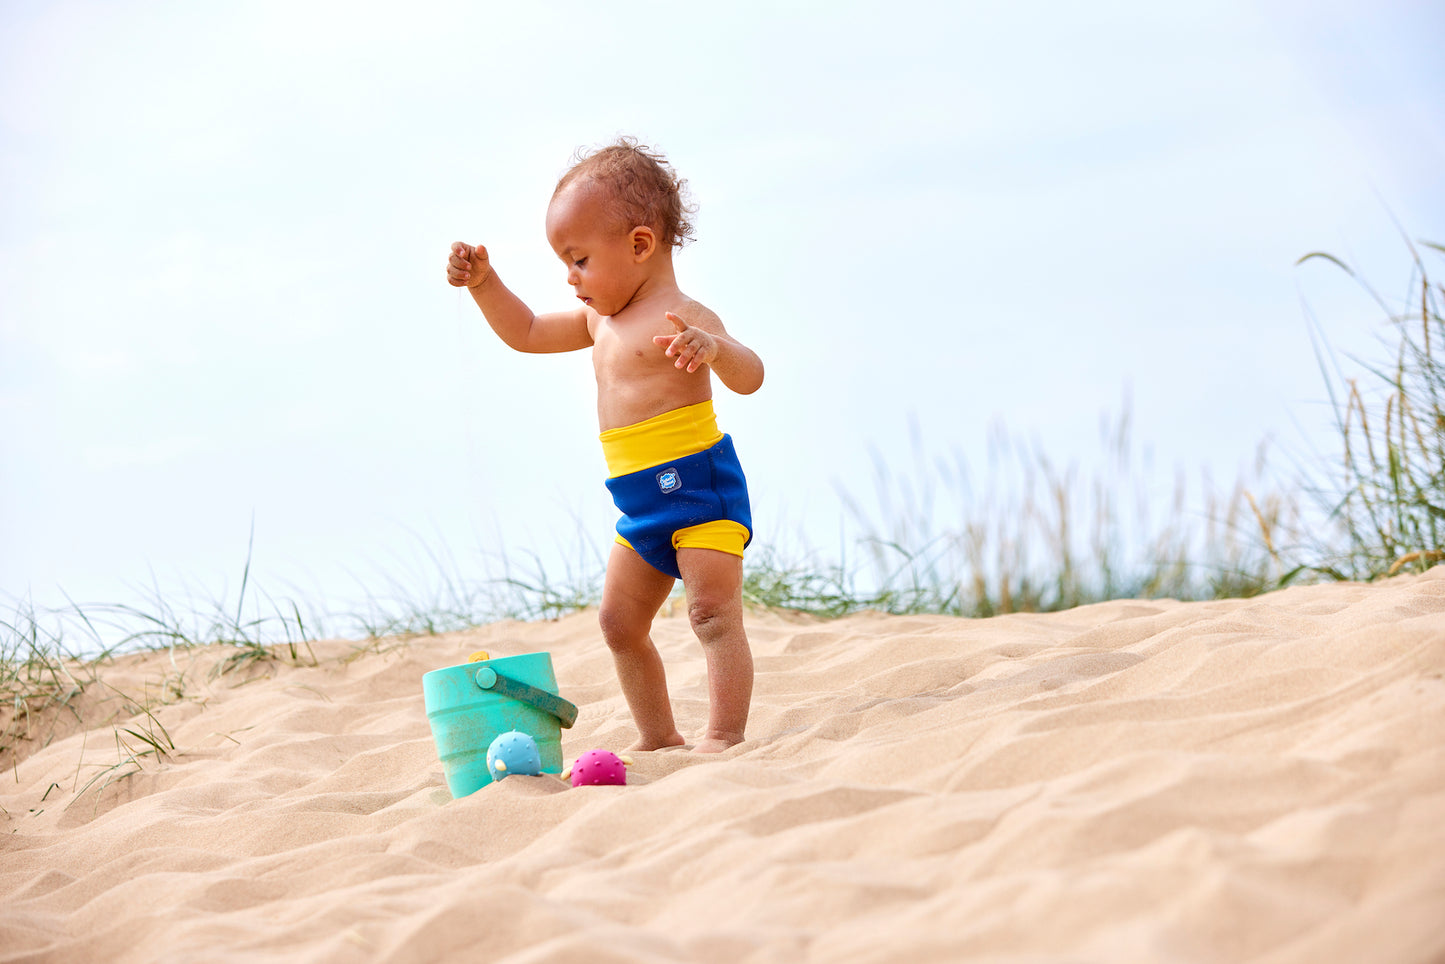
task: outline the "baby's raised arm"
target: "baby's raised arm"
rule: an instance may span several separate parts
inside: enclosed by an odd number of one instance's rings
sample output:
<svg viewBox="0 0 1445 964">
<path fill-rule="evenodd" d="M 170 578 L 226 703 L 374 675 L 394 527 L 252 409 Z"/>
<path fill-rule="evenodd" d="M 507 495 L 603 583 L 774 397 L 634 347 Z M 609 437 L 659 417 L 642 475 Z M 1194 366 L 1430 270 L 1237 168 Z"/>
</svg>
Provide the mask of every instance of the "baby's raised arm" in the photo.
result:
<svg viewBox="0 0 1445 964">
<path fill-rule="evenodd" d="M 501 282 L 492 268 L 485 246 L 457 242 L 452 245 L 447 270 L 447 281 L 455 287 L 467 287 L 491 327 L 508 346 L 520 351 L 534 353 L 562 352 L 583 349 L 592 345 L 585 308 L 568 311 L 537 315 Z"/>
</svg>

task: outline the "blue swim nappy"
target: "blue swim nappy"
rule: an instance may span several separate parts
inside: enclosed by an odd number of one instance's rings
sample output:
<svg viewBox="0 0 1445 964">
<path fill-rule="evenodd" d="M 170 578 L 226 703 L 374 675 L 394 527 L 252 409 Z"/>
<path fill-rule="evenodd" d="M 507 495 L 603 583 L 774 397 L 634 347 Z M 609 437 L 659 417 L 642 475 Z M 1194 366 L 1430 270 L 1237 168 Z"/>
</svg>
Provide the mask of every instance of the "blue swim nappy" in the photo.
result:
<svg viewBox="0 0 1445 964">
<path fill-rule="evenodd" d="M 730 436 L 723 434 L 721 440 L 707 449 L 606 480 L 616 506 L 623 514 L 617 525 L 618 535 L 656 569 L 674 578 L 680 578 L 673 536 L 681 529 L 724 520 L 739 524 L 747 530 L 745 545 L 751 541 L 752 521 L 745 477 Z"/>
</svg>

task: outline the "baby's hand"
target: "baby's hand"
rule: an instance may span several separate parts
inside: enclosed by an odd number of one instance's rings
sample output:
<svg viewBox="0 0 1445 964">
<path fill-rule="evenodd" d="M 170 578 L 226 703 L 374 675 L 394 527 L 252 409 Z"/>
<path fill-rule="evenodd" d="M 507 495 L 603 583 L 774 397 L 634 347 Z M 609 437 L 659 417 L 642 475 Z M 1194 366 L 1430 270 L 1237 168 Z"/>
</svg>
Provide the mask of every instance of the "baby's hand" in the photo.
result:
<svg viewBox="0 0 1445 964">
<path fill-rule="evenodd" d="M 447 270 L 447 280 L 453 286 L 474 288 L 482 284 L 489 276 L 491 272 L 487 251 L 482 245 L 473 246 L 460 242 L 452 244 Z"/>
<path fill-rule="evenodd" d="M 689 325 L 673 312 L 666 312 L 665 316 L 678 329 L 678 334 L 654 336 L 654 343 L 665 348 L 667 357 L 677 357 L 675 368 L 685 368 L 690 374 L 703 365 L 712 363 L 718 355 L 717 341 L 709 332 Z"/>
</svg>

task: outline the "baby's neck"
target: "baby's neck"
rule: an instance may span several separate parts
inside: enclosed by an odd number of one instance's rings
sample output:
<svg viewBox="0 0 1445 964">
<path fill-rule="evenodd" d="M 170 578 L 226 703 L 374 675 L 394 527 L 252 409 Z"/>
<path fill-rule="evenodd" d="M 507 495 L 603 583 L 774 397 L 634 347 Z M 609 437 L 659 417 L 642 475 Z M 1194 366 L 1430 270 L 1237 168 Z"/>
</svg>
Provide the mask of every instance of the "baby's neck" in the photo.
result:
<svg viewBox="0 0 1445 964">
<path fill-rule="evenodd" d="M 626 305 L 619 314 L 625 313 L 634 306 L 657 300 L 673 303 L 681 296 L 673 268 L 669 251 L 659 264 L 651 266 L 658 258 L 649 259 L 650 269 Z"/>
</svg>

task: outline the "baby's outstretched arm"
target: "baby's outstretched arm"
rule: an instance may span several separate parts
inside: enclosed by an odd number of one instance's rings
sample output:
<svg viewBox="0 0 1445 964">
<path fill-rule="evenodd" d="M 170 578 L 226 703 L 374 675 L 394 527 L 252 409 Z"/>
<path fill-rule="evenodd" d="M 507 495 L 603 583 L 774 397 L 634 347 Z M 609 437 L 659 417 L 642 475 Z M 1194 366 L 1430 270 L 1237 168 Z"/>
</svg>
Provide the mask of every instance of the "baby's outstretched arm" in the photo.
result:
<svg viewBox="0 0 1445 964">
<path fill-rule="evenodd" d="M 703 365 L 708 365 L 728 389 L 741 394 L 750 394 L 761 386 L 764 375 L 763 364 L 756 354 L 729 336 L 723 329 L 720 321 L 710 312 L 713 331 L 696 324 L 690 324 L 672 312 L 666 312 L 666 317 L 677 330 L 677 334 L 654 336 L 654 343 L 665 350 L 667 356 L 676 358 L 675 367 L 684 368 L 690 373 L 695 372 Z"/>
<path fill-rule="evenodd" d="M 585 309 L 537 315 L 501 282 L 491 267 L 485 246 L 457 242 L 452 245 L 447 270 L 447 281 L 455 287 L 467 287 L 491 327 L 507 345 L 519 351 L 537 353 L 570 351 L 590 347 L 592 343 Z"/>
</svg>

